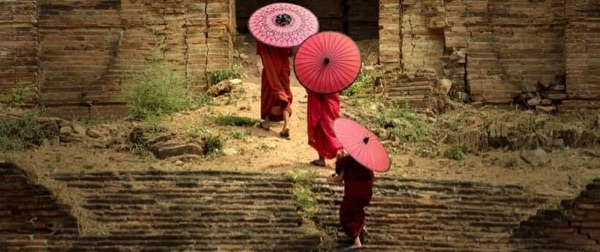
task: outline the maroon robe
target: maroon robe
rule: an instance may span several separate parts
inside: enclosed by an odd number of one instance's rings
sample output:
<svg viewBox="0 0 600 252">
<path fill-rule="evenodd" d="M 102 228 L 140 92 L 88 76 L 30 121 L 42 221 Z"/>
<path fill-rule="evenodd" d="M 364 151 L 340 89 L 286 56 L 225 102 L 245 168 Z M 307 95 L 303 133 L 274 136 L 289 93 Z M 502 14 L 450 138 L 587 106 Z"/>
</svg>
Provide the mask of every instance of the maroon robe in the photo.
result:
<svg viewBox="0 0 600 252">
<path fill-rule="evenodd" d="M 340 113 L 340 105 L 339 94 L 335 93 L 331 94 L 320 94 L 307 90 L 308 95 L 307 102 L 307 122 L 308 144 L 316 150 L 319 154 L 321 156 L 328 159 L 333 159 L 336 155 L 338 150 L 342 148 L 333 131 L 333 121 L 339 117 Z"/>
<path fill-rule="evenodd" d="M 291 105 L 293 98 L 290 86 L 290 73 L 291 73 L 289 57 L 291 54 L 291 49 L 274 47 L 257 41 L 257 54 L 262 58 L 263 67 L 261 81 L 261 118 L 264 119 L 268 116 L 270 121 L 283 121 L 283 111 L 287 111 L 291 117 Z"/>
<path fill-rule="evenodd" d="M 372 196 L 372 188 L 374 181 L 374 173 L 360 164 L 350 156 L 344 156 L 336 162 L 336 173 L 339 174 L 344 171 L 343 179 L 344 181 L 344 196 L 339 211 L 341 225 L 346 235 L 352 239 L 354 239 L 359 236 L 366 223 L 366 214 L 364 208 L 370 203 Z"/>
</svg>

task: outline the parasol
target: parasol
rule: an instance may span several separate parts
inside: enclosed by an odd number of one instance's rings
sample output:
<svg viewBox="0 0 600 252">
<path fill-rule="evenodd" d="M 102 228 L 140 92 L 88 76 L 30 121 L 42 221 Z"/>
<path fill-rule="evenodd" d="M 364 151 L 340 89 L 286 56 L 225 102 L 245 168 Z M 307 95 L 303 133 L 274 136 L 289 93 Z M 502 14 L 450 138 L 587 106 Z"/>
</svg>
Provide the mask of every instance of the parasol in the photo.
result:
<svg viewBox="0 0 600 252">
<path fill-rule="evenodd" d="M 260 8 L 251 15 L 248 22 L 249 29 L 255 38 L 260 41 L 271 46 L 288 48 L 297 46 L 310 36 L 318 32 L 319 28 L 319 23 L 317 18 L 310 10 L 298 5 L 287 3 L 275 3 Z"/>
<path fill-rule="evenodd" d="M 350 86 L 359 75 L 361 66 L 361 61 L 360 52 L 357 46 L 351 38 L 339 32 L 320 32 L 306 39 L 299 47 L 294 60 L 294 70 L 297 78 L 304 87 L 314 92 L 327 94 L 341 91 Z"/>
<path fill-rule="evenodd" d="M 358 162 L 367 168 L 376 172 L 384 172 L 390 169 L 390 159 L 387 152 L 376 136 L 362 125 L 352 120 L 344 118 L 338 118 L 333 123 L 333 127 L 336 137 L 345 150 Z"/>
</svg>

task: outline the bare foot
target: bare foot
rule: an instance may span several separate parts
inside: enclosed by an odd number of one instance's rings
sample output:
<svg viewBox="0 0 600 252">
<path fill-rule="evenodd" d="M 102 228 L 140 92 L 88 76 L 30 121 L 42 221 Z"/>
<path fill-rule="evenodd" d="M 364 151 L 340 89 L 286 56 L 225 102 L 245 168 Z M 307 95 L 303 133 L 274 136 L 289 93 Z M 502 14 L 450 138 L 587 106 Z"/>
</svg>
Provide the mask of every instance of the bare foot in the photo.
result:
<svg viewBox="0 0 600 252">
<path fill-rule="evenodd" d="M 326 165 L 325 161 L 320 159 L 317 159 L 310 162 L 310 164 L 314 166 L 325 167 L 326 167 Z"/>
<path fill-rule="evenodd" d="M 290 140 L 290 137 L 289 128 L 285 128 L 281 131 L 280 136 L 285 139 Z"/>
</svg>

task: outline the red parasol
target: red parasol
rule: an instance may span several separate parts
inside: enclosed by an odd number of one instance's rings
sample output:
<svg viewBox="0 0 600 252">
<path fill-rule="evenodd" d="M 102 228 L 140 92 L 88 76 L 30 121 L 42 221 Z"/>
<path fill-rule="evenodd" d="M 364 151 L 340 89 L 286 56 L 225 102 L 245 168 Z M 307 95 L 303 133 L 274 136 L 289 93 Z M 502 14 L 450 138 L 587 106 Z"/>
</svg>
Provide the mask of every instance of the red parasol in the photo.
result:
<svg viewBox="0 0 600 252">
<path fill-rule="evenodd" d="M 350 86 L 360 73 L 361 63 L 360 51 L 352 39 L 342 33 L 336 32 L 320 32 L 310 37 L 300 45 L 294 59 L 294 68 L 296 76 L 300 83 L 308 89 L 314 92 L 327 94 L 341 91 Z"/>
<path fill-rule="evenodd" d="M 377 172 L 384 172 L 390 169 L 390 159 L 385 149 L 376 136 L 362 125 L 352 120 L 344 118 L 338 118 L 333 122 L 333 127 L 336 137 L 345 150 L 358 162 L 367 168 Z"/>
<path fill-rule="evenodd" d="M 248 24 L 250 31 L 256 39 L 271 46 L 288 48 L 297 46 L 310 36 L 318 32 L 319 28 L 319 23 L 317 18 L 310 10 L 298 5 L 287 3 L 275 3 L 263 7 L 254 12 L 249 19 Z"/>
</svg>

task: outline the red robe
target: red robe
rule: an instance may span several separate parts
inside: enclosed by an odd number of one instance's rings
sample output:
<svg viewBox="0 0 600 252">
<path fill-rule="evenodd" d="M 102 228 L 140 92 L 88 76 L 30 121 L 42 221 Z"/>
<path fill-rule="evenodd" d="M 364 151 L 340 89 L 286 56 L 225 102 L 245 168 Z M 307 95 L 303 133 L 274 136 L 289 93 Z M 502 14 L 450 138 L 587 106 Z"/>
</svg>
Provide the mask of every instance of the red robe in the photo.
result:
<svg viewBox="0 0 600 252">
<path fill-rule="evenodd" d="M 372 196 L 372 188 L 374 180 L 374 173 L 357 162 L 350 156 L 345 156 L 336 162 L 336 173 L 339 174 L 344 170 L 344 196 L 339 211 L 341 225 L 346 235 L 352 239 L 354 239 L 359 236 L 366 223 L 366 214 L 363 208 L 370 204 Z"/>
<path fill-rule="evenodd" d="M 289 57 L 291 54 L 291 50 L 287 48 L 281 48 L 273 47 L 257 41 L 257 54 L 262 58 L 263 67 L 261 81 L 261 118 L 264 119 L 268 116 L 270 121 L 283 121 L 283 110 L 287 111 L 291 117 L 291 105 L 293 98 L 290 86 L 290 73 L 291 73 Z M 276 106 L 281 109 L 272 108 Z"/>
<path fill-rule="evenodd" d="M 338 150 L 342 147 L 336 138 L 333 129 L 333 121 L 340 116 L 340 102 L 338 93 L 328 94 L 320 94 L 307 90 L 308 95 L 307 104 L 307 122 L 308 144 L 315 149 L 323 158 L 331 159 L 335 157 Z"/>
</svg>

